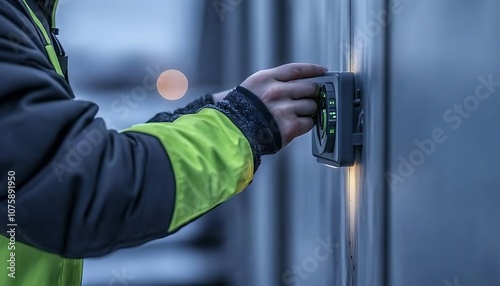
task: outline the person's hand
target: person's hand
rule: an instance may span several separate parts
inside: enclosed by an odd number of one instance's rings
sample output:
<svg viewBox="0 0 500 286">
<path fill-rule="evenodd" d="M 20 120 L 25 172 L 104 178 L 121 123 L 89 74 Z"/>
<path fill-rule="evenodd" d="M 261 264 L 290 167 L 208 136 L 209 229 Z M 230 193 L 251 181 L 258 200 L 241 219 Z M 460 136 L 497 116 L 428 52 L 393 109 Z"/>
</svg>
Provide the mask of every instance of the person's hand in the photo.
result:
<svg viewBox="0 0 500 286">
<path fill-rule="evenodd" d="M 325 67 L 309 64 L 300 64 L 297 63 L 280 66 L 272 69 L 259 71 L 248 78 L 240 85 L 252 92 L 260 98 L 269 110 L 275 119 L 279 129 L 282 139 L 283 147 L 290 143 L 293 139 L 308 132 L 314 125 L 312 115 L 316 112 L 317 106 L 315 99 L 318 96 L 319 88 L 317 84 L 311 81 L 298 81 L 302 79 L 319 76 L 323 75 L 327 70 Z"/>
</svg>

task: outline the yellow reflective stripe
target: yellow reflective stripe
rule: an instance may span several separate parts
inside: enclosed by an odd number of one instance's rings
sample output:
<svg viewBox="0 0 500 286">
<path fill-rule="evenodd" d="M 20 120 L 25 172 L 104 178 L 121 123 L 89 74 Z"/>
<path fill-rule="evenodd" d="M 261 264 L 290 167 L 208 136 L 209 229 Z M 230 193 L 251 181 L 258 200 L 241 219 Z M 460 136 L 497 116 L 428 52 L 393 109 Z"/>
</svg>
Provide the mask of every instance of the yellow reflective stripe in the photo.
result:
<svg viewBox="0 0 500 286">
<path fill-rule="evenodd" d="M 45 28 L 41 22 L 37 17 L 25 0 L 23 0 L 23 2 L 27 8 L 29 12 L 30 16 L 33 20 L 38 28 L 42 33 L 45 40 L 47 44 L 51 44 L 52 43 L 50 38 Z"/>
<path fill-rule="evenodd" d="M 45 252 L 17 241 L 15 243 L 15 250 L 8 237 L 0 235 L 0 285 L 19 286 L 35 286 L 39 285 L 62 286 L 81 286 L 83 273 L 83 259 L 70 259 L 61 257 L 55 254 Z M 15 275 L 7 276 L 14 271 Z"/>
<path fill-rule="evenodd" d="M 26 6 L 29 12 L 30 16 L 35 23 L 37 27 L 41 32 L 46 42 L 45 47 L 47 53 L 50 61 L 56 71 L 60 76 L 65 77 L 59 62 L 58 57 L 52 44 L 50 37 L 45 29 L 45 28 L 41 22 L 27 3 L 26 0 L 23 0 L 24 5 Z M 56 9 L 54 7 L 53 14 L 54 19 L 55 17 L 55 11 Z"/>
<path fill-rule="evenodd" d="M 53 46 L 51 45 L 46 45 L 45 48 L 49 57 L 50 61 L 54 67 L 57 73 L 63 77 L 65 77 L 59 63 L 58 58 L 58 57 Z"/>
<path fill-rule="evenodd" d="M 175 207 L 168 231 L 173 231 L 192 220 L 212 209 L 232 196 L 242 191 L 252 180 L 254 171 L 252 150 L 248 141 L 238 128 L 223 114 L 215 109 L 205 108 L 195 114 L 182 116 L 172 123 L 151 123 L 136 125 L 123 131 L 128 132 L 139 132 L 151 135 L 158 138 L 166 151 L 172 164 L 176 185 L 176 192 Z"/>
<path fill-rule="evenodd" d="M 56 28 L 56 13 L 58 5 L 59 0 L 55 0 L 54 7 L 53 5 L 52 18 L 51 28 Z"/>
</svg>

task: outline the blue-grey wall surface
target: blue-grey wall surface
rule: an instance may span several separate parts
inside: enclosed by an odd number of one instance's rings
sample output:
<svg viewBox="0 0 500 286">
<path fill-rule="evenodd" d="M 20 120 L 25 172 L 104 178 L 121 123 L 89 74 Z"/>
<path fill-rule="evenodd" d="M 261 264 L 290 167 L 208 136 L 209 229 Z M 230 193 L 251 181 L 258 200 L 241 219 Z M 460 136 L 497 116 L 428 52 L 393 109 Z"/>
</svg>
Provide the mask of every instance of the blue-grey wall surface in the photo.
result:
<svg viewBox="0 0 500 286">
<path fill-rule="evenodd" d="M 495 0 L 467 1 L 408 1 L 401 13 L 395 16 L 389 30 L 390 37 L 387 60 L 389 67 L 388 77 L 389 115 L 388 135 L 389 184 L 388 247 L 387 252 L 389 273 L 388 285 L 500 285 L 500 169 L 497 164 L 500 160 L 499 144 L 500 132 L 498 125 L 500 118 L 500 35 L 497 30 L 500 25 L 500 2 Z"/>
</svg>

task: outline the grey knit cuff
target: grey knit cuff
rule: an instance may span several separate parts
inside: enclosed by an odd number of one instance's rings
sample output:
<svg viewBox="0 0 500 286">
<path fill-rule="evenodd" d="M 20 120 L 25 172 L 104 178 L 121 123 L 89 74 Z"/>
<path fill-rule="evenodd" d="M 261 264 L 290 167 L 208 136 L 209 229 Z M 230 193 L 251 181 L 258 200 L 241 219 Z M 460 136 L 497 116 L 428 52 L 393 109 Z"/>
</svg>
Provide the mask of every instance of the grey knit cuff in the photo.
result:
<svg viewBox="0 0 500 286">
<path fill-rule="evenodd" d="M 210 104 L 214 104 L 213 98 L 211 94 L 208 94 L 195 100 L 187 105 L 183 108 L 178 109 L 173 112 L 162 112 L 157 114 L 146 123 L 157 122 L 172 122 L 181 116 L 187 114 L 193 114 L 203 107 Z"/>
<path fill-rule="evenodd" d="M 221 101 L 214 105 L 208 105 L 204 108 L 212 108 L 217 110 L 226 115 L 240 130 L 245 136 L 249 142 L 253 152 L 254 160 L 254 170 L 255 172 L 260 164 L 262 155 L 273 154 L 280 150 L 282 146 L 282 141 L 278 126 L 272 115 L 262 101 L 254 94 L 240 86 L 234 89 Z"/>
</svg>

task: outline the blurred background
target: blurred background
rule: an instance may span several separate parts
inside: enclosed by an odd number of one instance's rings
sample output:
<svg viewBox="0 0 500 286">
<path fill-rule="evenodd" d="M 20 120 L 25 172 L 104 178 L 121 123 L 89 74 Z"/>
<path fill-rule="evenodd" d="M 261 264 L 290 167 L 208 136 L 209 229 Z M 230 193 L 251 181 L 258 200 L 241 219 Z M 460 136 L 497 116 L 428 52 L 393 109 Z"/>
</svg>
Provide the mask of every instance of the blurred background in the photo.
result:
<svg viewBox="0 0 500 286">
<path fill-rule="evenodd" d="M 500 285 L 500 176 L 496 162 L 500 161 L 500 153 L 495 151 L 500 139 L 498 126 L 500 100 L 496 92 L 500 78 L 499 2 L 495 0 L 464 1 L 398 0 L 175 0 L 79 1 L 61 0 L 58 15 L 60 38 L 69 56 L 69 77 L 78 100 L 96 101 L 109 128 L 119 130 L 147 120 L 158 112 L 171 111 L 202 95 L 235 87 L 253 72 L 289 62 L 310 62 L 325 65 L 331 70 L 355 72 L 364 112 L 364 147 L 356 150 L 357 162 L 353 168 L 333 169 L 318 164 L 311 154 L 310 134 L 297 139 L 276 156 L 265 158 L 251 186 L 244 192 L 174 235 L 136 248 L 120 250 L 105 257 L 84 260 L 84 285 L 235 285 L 239 286 L 310 285 L 372 285 L 376 286 L 441 285 L 449 286 Z M 165 101 L 156 91 L 155 82 L 160 73 L 168 69 L 179 69 L 189 78 L 189 93 L 179 101 Z M 490 95 L 487 102 L 477 99 L 478 89 Z M 441 139 L 429 145 L 437 129 Z M 461 114 L 456 108 L 467 108 Z"/>
<path fill-rule="evenodd" d="M 329 17 L 331 13 L 340 14 L 338 2 L 318 1 L 313 6 L 306 1 L 246 1 L 240 0 L 206 1 L 195 0 L 143 1 L 61 1 L 57 17 L 61 41 L 69 57 L 69 78 L 78 99 L 96 102 L 100 107 L 99 116 L 104 118 L 109 128 L 121 130 L 131 125 L 146 121 L 158 112 L 172 111 L 205 94 L 229 89 L 237 85 L 254 72 L 292 61 L 321 63 L 337 70 L 346 62 L 338 50 L 332 50 L 326 45 L 338 38 L 340 20 Z M 312 253 L 318 245 L 318 239 L 326 245 L 330 241 L 333 227 L 339 220 L 340 202 L 327 192 L 320 192 L 320 177 L 329 172 L 332 176 L 330 182 L 338 181 L 339 175 L 317 165 L 310 151 L 310 136 L 304 136 L 278 156 L 265 158 L 252 185 L 242 194 L 172 236 L 135 248 L 122 250 L 105 257 L 84 260 L 84 285 L 281 285 L 283 273 L 293 266 L 292 260 L 300 263 Z M 166 101 L 158 93 L 154 84 L 160 73 L 168 69 L 179 69 L 189 78 L 188 94 L 179 101 Z M 307 281 L 311 285 L 326 285 L 332 278 L 336 258 L 332 257 L 320 264 Z M 291 174 L 302 174 L 296 178 Z"/>
</svg>

